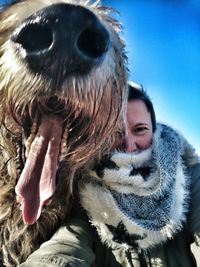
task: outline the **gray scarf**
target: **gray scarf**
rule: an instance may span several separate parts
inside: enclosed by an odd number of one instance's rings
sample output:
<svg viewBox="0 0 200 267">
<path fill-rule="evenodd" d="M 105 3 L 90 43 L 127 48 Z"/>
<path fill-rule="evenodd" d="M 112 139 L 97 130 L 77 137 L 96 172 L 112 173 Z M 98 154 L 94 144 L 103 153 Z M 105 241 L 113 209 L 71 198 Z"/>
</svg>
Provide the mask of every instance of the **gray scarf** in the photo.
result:
<svg viewBox="0 0 200 267">
<path fill-rule="evenodd" d="M 153 141 L 151 147 L 137 154 L 133 153 L 128 153 L 116 152 L 105 158 L 79 185 L 81 203 L 87 212 L 92 224 L 96 227 L 102 241 L 113 247 L 122 246 L 126 248 L 132 248 L 140 250 L 146 250 L 173 237 L 176 232 L 180 231 L 185 220 L 189 201 L 189 189 L 190 177 L 187 176 L 186 168 L 192 158 L 193 150 L 187 142 L 181 135 L 171 128 L 162 124 L 157 124 L 157 129 L 153 137 Z M 184 157 L 185 153 L 189 155 L 186 161 Z"/>
</svg>

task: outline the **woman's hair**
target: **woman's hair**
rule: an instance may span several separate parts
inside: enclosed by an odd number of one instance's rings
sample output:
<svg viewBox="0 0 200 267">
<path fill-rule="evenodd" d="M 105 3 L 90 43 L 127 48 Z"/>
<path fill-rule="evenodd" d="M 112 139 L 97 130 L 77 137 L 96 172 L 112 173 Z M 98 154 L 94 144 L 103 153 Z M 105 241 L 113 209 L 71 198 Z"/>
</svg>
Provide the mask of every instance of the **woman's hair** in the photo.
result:
<svg viewBox="0 0 200 267">
<path fill-rule="evenodd" d="M 143 88 L 142 86 L 138 86 L 138 85 L 131 82 L 130 84 L 129 82 L 129 88 L 128 101 L 133 100 L 140 100 L 144 102 L 146 106 L 149 113 L 150 113 L 152 125 L 153 131 L 154 133 L 156 129 L 156 117 L 153 105 L 151 100 L 149 96 Z"/>
</svg>

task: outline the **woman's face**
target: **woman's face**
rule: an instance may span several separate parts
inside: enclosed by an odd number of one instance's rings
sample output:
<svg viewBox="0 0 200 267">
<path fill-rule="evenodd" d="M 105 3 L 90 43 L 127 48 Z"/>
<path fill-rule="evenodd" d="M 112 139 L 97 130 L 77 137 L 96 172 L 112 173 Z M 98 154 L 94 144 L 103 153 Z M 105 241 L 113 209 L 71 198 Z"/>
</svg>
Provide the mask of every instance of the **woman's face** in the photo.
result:
<svg viewBox="0 0 200 267">
<path fill-rule="evenodd" d="M 152 125 L 151 116 L 145 104 L 142 100 L 130 100 L 128 102 L 127 115 L 128 129 L 122 144 L 123 149 L 127 152 L 138 152 L 142 150 L 146 149 L 150 146 L 152 139 L 153 133 L 153 129 Z"/>
</svg>

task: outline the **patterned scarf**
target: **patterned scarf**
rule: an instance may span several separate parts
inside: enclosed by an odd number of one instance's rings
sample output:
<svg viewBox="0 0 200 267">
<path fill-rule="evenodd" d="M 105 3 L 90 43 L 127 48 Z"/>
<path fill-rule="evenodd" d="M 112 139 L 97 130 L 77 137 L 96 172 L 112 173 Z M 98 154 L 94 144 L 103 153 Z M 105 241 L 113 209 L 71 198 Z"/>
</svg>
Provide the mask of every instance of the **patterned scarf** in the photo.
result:
<svg viewBox="0 0 200 267">
<path fill-rule="evenodd" d="M 193 151 L 191 147 L 181 135 L 171 128 L 162 124 L 157 124 L 157 129 L 154 134 L 151 147 L 139 153 L 129 153 L 115 152 L 107 157 L 90 173 L 89 177 L 83 179 L 79 185 L 81 204 L 87 212 L 91 222 L 97 229 L 99 235 L 103 242 L 112 247 L 122 246 L 126 248 L 132 248 L 140 250 L 146 250 L 173 237 L 176 232 L 180 231 L 185 220 L 189 201 L 189 189 L 190 177 L 187 176 L 186 171 L 187 164 L 183 158 L 185 151 L 189 150 Z"/>
</svg>

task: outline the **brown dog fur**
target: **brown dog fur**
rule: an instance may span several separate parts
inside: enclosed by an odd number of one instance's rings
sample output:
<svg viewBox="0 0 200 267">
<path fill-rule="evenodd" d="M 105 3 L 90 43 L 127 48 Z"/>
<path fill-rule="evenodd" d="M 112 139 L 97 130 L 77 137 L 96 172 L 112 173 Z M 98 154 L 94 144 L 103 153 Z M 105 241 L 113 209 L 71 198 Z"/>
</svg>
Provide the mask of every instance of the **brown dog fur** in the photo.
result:
<svg viewBox="0 0 200 267">
<path fill-rule="evenodd" d="M 126 57 L 124 51 L 124 44 L 119 35 L 121 28 L 119 23 L 109 16 L 110 9 L 101 6 L 99 2 L 67 0 L 63 1 L 53 0 L 26 0 L 22 1 L 16 1 L 2 8 L 0 12 L 0 132 L 0 243 L 1 250 L 0 255 L 0 266 L 16 266 L 27 258 L 29 254 L 39 247 L 42 242 L 49 239 L 62 222 L 69 216 L 70 208 L 73 198 L 72 191 L 74 176 L 78 171 L 86 171 L 94 159 L 98 158 L 112 145 L 114 133 L 119 129 L 115 125 L 119 125 L 126 105 L 127 84 Z M 35 73 L 31 70 L 26 62 L 26 58 L 22 58 L 16 51 L 10 37 L 17 27 L 21 25 L 25 19 L 34 13 L 52 4 L 61 3 L 79 4 L 90 10 L 101 22 L 109 33 L 111 44 L 103 61 L 84 75 L 71 75 L 63 78 L 61 69 L 51 77 L 45 77 L 39 73 Z M 20 204 L 16 198 L 15 188 L 26 162 L 25 150 L 25 143 L 29 135 L 28 143 L 34 141 L 33 120 L 35 124 L 35 128 L 39 127 L 38 117 L 34 115 L 36 110 L 40 110 L 39 116 L 48 116 L 51 112 L 56 114 L 57 110 L 51 109 L 48 105 L 48 100 L 54 96 L 62 105 L 63 133 L 63 137 L 56 179 L 56 191 L 42 211 L 40 218 L 32 225 L 24 224 Z"/>
</svg>

